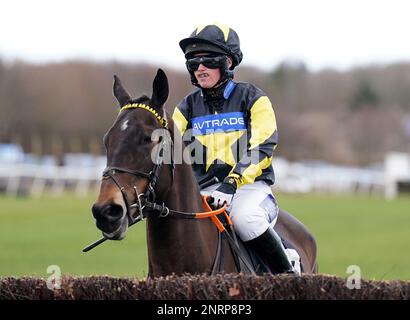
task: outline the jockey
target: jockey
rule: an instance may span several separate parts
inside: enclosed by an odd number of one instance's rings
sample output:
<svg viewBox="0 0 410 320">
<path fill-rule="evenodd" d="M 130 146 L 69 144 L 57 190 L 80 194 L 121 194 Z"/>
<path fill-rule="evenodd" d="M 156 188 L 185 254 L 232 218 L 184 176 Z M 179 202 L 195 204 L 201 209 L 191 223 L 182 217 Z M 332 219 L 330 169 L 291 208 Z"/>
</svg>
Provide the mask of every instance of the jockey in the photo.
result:
<svg viewBox="0 0 410 320">
<path fill-rule="evenodd" d="M 270 101 L 264 92 L 252 84 L 233 81 L 235 67 L 241 63 L 242 55 L 238 34 L 227 26 L 212 24 L 199 27 L 187 38 L 181 40 L 179 44 L 185 55 L 187 69 L 190 75 L 192 84 L 197 88 L 183 99 L 174 110 L 173 119 L 191 153 L 195 175 L 199 183 L 217 178 L 221 183 L 213 184 L 202 191 L 206 194 L 210 194 L 216 207 L 227 204 L 235 231 L 239 236 L 265 263 L 275 273 L 294 273 L 294 269 L 289 261 L 280 238 L 273 228 L 278 218 L 278 206 L 271 189 L 275 178 L 271 163 L 274 150 L 277 144 L 278 136 L 274 111 Z"/>
</svg>

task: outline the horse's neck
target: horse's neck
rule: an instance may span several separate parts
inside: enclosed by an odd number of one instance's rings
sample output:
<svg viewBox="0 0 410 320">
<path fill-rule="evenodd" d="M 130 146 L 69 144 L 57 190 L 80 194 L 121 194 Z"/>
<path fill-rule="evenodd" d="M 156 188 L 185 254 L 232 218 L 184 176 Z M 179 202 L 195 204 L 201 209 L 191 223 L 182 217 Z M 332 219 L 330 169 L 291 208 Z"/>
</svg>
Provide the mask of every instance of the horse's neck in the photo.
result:
<svg viewBox="0 0 410 320">
<path fill-rule="evenodd" d="M 175 166 L 173 184 L 162 200 L 167 204 L 169 208 L 180 211 L 193 212 L 198 212 L 198 210 L 202 210 L 202 201 L 197 182 L 191 165 L 180 159 Z M 179 133 L 179 130 L 175 131 L 175 125 L 172 119 L 168 119 L 169 125 L 169 132 L 172 138 L 173 144 L 173 148 L 171 148 L 171 152 L 179 152 L 182 156 L 184 153 L 185 145 L 182 138 Z"/>
<path fill-rule="evenodd" d="M 147 230 L 148 250 L 150 265 L 150 275 L 155 275 L 167 274 L 173 272 L 177 273 L 188 272 L 208 272 L 213 260 L 216 249 L 216 230 L 209 219 L 204 220 L 190 219 L 184 219 L 173 217 L 160 218 L 153 216 L 147 220 Z M 200 192 L 191 167 L 187 164 L 180 164 L 175 166 L 175 174 L 172 188 L 167 193 L 163 199 L 168 208 L 179 211 L 188 212 L 199 212 L 203 211 Z"/>
</svg>

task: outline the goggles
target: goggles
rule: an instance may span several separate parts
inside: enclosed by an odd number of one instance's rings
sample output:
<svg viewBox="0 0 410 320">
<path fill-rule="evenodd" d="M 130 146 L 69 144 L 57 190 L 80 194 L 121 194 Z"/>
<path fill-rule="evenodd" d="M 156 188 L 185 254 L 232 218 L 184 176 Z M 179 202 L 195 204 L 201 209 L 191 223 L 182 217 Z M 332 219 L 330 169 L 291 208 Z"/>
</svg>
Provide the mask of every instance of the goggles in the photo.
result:
<svg viewBox="0 0 410 320">
<path fill-rule="evenodd" d="M 212 57 L 208 56 L 201 56 L 186 60 L 186 64 L 188 71 L 193 72 L 198 70 L 200 64 L 201 64 L 210 69 L 214 69 L 222 67 L 226 61 L 226 56 L 224 55 L 221 55 Z"/>
</svg>

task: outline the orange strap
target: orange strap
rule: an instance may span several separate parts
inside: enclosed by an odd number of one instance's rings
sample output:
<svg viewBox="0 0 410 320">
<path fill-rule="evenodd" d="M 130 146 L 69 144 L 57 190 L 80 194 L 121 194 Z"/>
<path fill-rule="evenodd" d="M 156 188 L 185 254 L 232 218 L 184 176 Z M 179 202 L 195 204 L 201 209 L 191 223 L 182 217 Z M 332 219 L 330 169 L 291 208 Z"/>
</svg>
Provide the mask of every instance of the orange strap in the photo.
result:
<svg viewBox="0 0 410 320">
<path fill-rule="evenodd" d="M 221 222 L 216 216 L 222 213 L 224 213 L 229 225 L 232 225 L 232 222 L 229 216 L 226 211 L 226 205 L 216 210 L 212 210 L 207 201 L 208 196 L 203 196 L 203 198 L 202 199 L 205 207 L 208 211 L 207 212 L 197 213 L 195 214 L 195 218 L 200 219 L 206 218 L 210 217 L 212 221 L 216 226 L 219 231 L 220 232 L 226 231 L 225 230 L 225 228 Z"/>
</svg>

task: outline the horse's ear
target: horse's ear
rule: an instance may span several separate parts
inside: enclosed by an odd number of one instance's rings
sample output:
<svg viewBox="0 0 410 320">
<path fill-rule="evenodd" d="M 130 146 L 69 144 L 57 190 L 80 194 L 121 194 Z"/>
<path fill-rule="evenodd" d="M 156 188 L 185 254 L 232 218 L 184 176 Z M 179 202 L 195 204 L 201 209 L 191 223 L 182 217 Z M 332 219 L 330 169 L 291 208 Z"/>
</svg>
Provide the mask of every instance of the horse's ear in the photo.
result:
<svg viewBox="0 0 410 320">
<path fill-rule="evenodd" d="M 113 93 L 120 105 L 120 107 L 122 107 L 127 104 L 131 101 L 131 98 L 123 86 L 119 78 L 115 75 L 114 74 Z"/>
<path fill-rule="evenodd" d="M 158 69 L 156 76 L 153 82 L 153 93 L 151 99 L 153 106 L 154 107 L 158 109 L 162 108 L 168 98 L 169 92 L 168 80 L 166 75 L 162 69 Z"/>
</svg>

